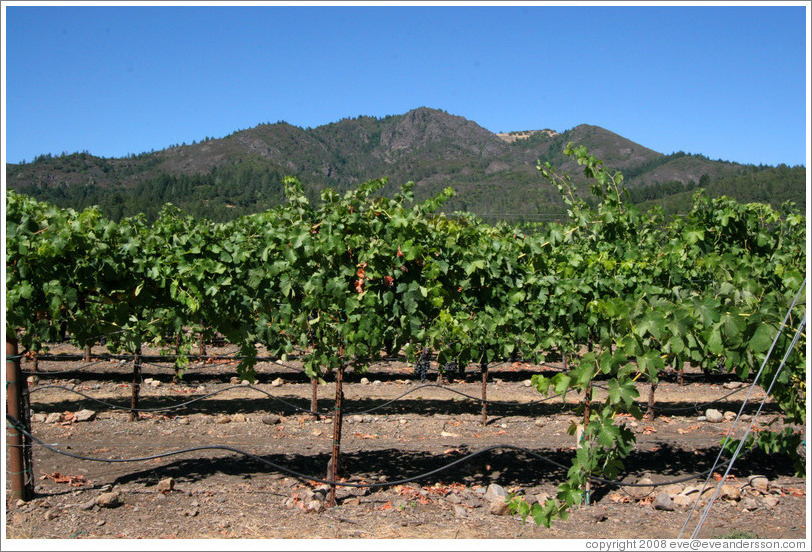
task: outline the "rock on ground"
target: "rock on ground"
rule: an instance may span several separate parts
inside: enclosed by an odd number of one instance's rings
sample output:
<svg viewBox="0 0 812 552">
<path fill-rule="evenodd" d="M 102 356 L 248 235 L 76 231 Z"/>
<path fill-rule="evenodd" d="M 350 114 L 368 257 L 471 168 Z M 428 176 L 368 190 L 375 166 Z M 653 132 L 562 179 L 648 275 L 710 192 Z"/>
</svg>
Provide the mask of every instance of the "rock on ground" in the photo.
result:
<svg viewBox="0 0 812 552">
<path fill-rule="evenodd" d="M 500 516 L 508 514 L 510 510 L 509 504 L 504 497 L 497 497 L 492 500 L 490 504 L 489 510 L 491 514 Z"/>
<path fill-rule="evenodd" d="M 679 494 L 673 498 L 673 502 L 675 507 L 684 508 L 688 508 L 694 503 L 695 497 L 693 498 L 683 494 Z"/>
<path fill-rule="evenodd" d="M 637 485 L 644 485 L 642 486 L 637 486 L 626 489 L 633 498 L 640 499 L 645 497 L 654 492 L 655 488 L 651 479 L 647 477 L 643 477 L 636 482 Z"/>
<path fill-rule="evenodd" d="M 263 416 L 262 421 L 264 424 L 268 425 L 272 425 L 279 424 L 281 421 L 281 417 L 277 415 L 271 414 Z"/>
<path fill-rule="evenodd" d="M 706 420 L 710 423 L 720 423 L 724 421 L 724 415 L 719 410 L 713 409 L 708 409 L 705 413 Z"/>
<path fill-rule="evenodd" d="M 741 499 L 741 492 L 739 488 L 733 485 L 728 484 L 724 484 L 721 489 L 721 498 L 731 500 L 737 501 Z"/>
<path fill-rule="evenodd" d="M 492 482 L 488 487 L 483 498 L 487 501 L 491 502 L 497 499 L 507 499 L 507 493 L 505 489 L 501 486 Z"/>
<path fill-rule="evenodd" d="M 653 504 L 654 510 L 673 511 L 675 508 L 674 501 L 669 494 L 665 492 L 660 492 L 657 496 Z"/>
<path fill-rule="evenodd" d="M 175 484 L 175 479 L 170 477 L 160 480 L 157 487 L 158 492 L 169 492 L 174 490 Z"/>
<path fill-rule="evenodd" d="M 75 413 L 73 418 L 75 422 L 88 422 L 94 420 L 97 412 L 88 409 L 84 409 Z"/>
<path fill-rule="evenodd" d="M 769 485 L 769 481 L 767 477 L 760 475 L 752 475 L 748 480 L 749 485 L 754 488 L 762 492 L 767 492 Z"/>
<path fill-rule="evenodd" d="M 772 509 L 776 507 L 780 502 L 780 498 L 776 496 L 772 495 L 767 496 L 763 497 L 762 502 L 768 509 Z"/>
<path fill-rule="evenodd" d="M 96 499 L 96 505 L 102 508 L 113 508 L 119 506 L 124 503 L 120 493 L 117 491 L 110 491 L 112 492 L 101 493 Z"/>
</svg>

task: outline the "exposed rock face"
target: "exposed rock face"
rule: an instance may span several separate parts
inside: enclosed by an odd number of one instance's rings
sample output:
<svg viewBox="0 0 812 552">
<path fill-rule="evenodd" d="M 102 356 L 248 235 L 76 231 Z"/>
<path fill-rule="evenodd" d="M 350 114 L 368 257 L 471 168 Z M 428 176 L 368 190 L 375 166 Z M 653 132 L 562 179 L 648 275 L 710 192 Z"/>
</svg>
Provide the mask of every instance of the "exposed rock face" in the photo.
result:
<svg viewBox="0 0 812 552">
<path fill-rule="evenodd" d="M 499 155 L 507 151 L 507 145 L 494 134 L 475 123 L 462 117 L 445 114 L 441 117 L 437 110 L 422 107 L 382 122 L 378 156 L 393 158 L 386 150 L 398 151 L 417 150 L 434 142 L 445 140 L 449 136 L 457 136 L 456 143 L 461 150 L 485 156 Z"/>
</svg>

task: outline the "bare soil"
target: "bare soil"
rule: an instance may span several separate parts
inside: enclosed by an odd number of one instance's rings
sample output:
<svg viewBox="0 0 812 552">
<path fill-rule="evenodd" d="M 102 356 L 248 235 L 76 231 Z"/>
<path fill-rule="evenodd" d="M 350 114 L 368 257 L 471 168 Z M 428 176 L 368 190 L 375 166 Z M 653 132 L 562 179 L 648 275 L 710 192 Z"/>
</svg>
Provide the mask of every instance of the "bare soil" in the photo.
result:
<svg viewBox="0 0 812 552">
<path fill-rule="evenodd" d="M 225 391 L 176 409 L 141 413 L 138 421 L 130 421 L 132 364 L 113 362 L 39 362 L 39 381 L 31 384 L 32 432 L 37 439 L 68 454 L 111 460 L 130 459 L 196 447 L 225 446 L 252 454 L 253 458 L 228 449 L 203 449 L 137 462 L 96 462 L 55 453 L 38 443 L 32 448 L 36 497 L 25 503 L 11 499 L 10 482 L 6 481 L 6 539 L 360 539 L 507 539 L 678 538 L 692 506 L 678 505 L 671 511 L 654 509 L 654 498 L 664 492 L 677 497 L 690 486 L 701 486 L 719 454 L 719 443 L 733 422 L 710 423 L 700 419 L 706 408 L 737 412 L 748 392 L 746 387 L 714 404 L 704 404 L 736 391 L 722 386 L 734 380 L 728 375 L 707 376 L 688 370 L 684 387 L 673 374 L 666 375 L 655 393 L 657 414 L 653 420 L 624 419 L 637 433 L 637 447 L 627 460 L 623 483 L 636 483 L 645 476 L 655 483 L 681 482 L 648 488 L 595 485 L 590 504 L 575 508 L 566 521 L 558 520 L 548 529 L 514 515 L 493 513 L 484 493 L 493 482 L 532 501 L 540 494 L 554 495 L 576 449 L 575 437 L 567 431 L 581 416 L 575 410 L 583 395 L 543 399 L 526 381 L 535 373 L 554 373 L 559 367 L 508 363 L 491 368 L 488 387 L 488 424 L 481 425 L 481 403 L 453 391 L 479 398 L 481 391 L 479 370 L 469 367 L 463 379 L 441 387 L 421 387 L 409 364 L 383 361 L 364 374 L 346 375 L 341 474 L 347 483 L 383 483 L 377 488 L 337 487 L 337 506 L 307 511 L 324 495 L 319 482 L 286 474 L 272 465 L 325 479 L 332 446 L 334 383 L 318 386 L 318 420 L 308 415 L 312 386 L 296 364 L 259 363 L 257 382 L 251 386 L 233 384 L 234 364 L 192 365 L 180 381 L 173 381 L 173 368 L 148 363 L 142 368 L 141 409 L 177 405 L 221 390 Z M 753 452 L 737 460 L 728 481 L 742 496 L 716 500 L 699 534 L 702 539 L 738 536 L 802 540 L 807 534 L 806 481 L 792 476 L 791 458 Z M 782 427 L 778 410 L 768 402 L 753 428 Z M 118 491 L 122 504 L 111 508 L 94 504 L 97 496 Z M 495 445 L 519 446 L 536 454 L 509 448 L 495 448 L 443 470 L 453 461 Z M 756 386 L 744 411 L 751 417 L 765 394 Z M 699 521 L 707 496 L 690 516 L 684 536 L 689 536 Z M 748 482 L 752 475 L 766 476 L 769 488 L 758 490 Z M 76 421 L 76 413 L 86 408 L 96 413 L 91 421 Z M 79 395 L 75 391 L 125 408 L 119 410 Z M 217 356 L 235 352 L 227 346 L 208 350 Z M 639 385 L 641 402 L 648 400 L 648 385 Z M 397 482 L 430 472 L 434 473 L 413 483 Z M 750 420 L 737 424 L 739 437 Z M 694 504 L 699 492 L 687 493 Z M 52 353 L 69 351 L 57 345 Z"/>
</svg>

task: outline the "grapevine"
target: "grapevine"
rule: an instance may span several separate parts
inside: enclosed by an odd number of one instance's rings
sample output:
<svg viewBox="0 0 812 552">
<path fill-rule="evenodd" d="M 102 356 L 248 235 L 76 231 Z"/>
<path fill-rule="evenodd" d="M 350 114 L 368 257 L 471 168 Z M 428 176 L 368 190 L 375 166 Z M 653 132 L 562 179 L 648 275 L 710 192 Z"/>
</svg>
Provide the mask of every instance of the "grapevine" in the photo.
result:
<svg viewBox="0 0 812 552">
<path fill-rule="evenodd" d="M 424 382 L 433 358 L 448 381 L 461 377 L 468 364 L 481 366 L 484 398 L 488 364 L 512 359 L 533 362 L 562 358 L 566 370 L 552 377 L 533 375 L 532 382 L 541 394 L 583 393 L 584 438 L 556 498 L 531 506 L 515 500 L 515 511 L 548 525 L 584 499 L 585 487 L 592 476 L 613 479 L 634 447 L 634 435 L 613 422 L 619 413 L 640 417 L 635 382 L 646 382 L 655 390 L 662 370 L 690 365 L 749 378 L 766 359 L 783 317 L 805 278 L 805 218 L 789 203 L 780 210 L 695 193 L 690 213 L 669 222 L 657 208 L 643 212 L 624 202 L 623 174 L 609 171 L 583 147 L 569 145 L 565 151 L 583 167 L 594 201 L 583 200 L 567 176 L 548 165 L 539 165 L 540 173 L 559 190 L 569 212 L 569 221 L 525 230 L 518 226 L 486 224 L 473 215 L 440 213 L 451 189 L 418 203 L 411 182 L 392 197 L 381 196 L 386 180 L 374 180 L 342 193 L 327 189 L 311 204 L 297 179 L 285 178 L 286 204 L 226 223 L 196 220 L 167 204 L 153 225 L 136 216 L 114 224 L 93 207 L 80 212 L 54 207 L 8 190 L 6 197 L 6 332 L 34 353 L 65 337 L 81 348 L 99 342 L 110 351 L 137 352 L 145 342 L 177 353 L 177 373 L 181 377 L 195 336 L 220 335 L 240 347 L 240 378 L 253 380 L 258 343 L 280 360 L 296 353 L 314 383 L 350 370 L 361 373 L 381 356 L 405 353 Z M 805 424 L 805 339 L 788 357 L 788 370 L 778 377 L 771 394 L 789 423 Z M 785 452 L 797 444 L 797 434 L 761 434 L 747 445 Z M 609 390 L 603 402 L 592 400 L 592 381 L 600 375 Z M 791 311 L 791 324 L 806 315 L 803 300 Z M 778 370 L 778 361 L 768 360 L 764 377 L 771 380 Z M 775 347 L 788 346 L 789 338 L 781 336 Z"/>
</svg>

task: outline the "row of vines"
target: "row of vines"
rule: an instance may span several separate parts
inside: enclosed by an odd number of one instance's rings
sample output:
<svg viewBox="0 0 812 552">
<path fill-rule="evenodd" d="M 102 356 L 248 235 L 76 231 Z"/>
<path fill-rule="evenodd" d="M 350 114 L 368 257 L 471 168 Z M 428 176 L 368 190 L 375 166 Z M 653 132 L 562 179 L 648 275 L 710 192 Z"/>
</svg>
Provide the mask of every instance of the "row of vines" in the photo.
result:
<svg viewBox="0 0 812 552">
<path fill-rule="evenodd" d="M 805 283 L 805 218 L 791 204 L 780 210 L 696 194 L 691 212 L 669 221 L 656 208 L 644 213 L 624 202 L 621 173 L 609 171 L 583 147 L 570 146 L 564 151 L 584 167 L 596 207 L 580 199 L 569 178 L 548 165 L 537 167 L 545 179 L 558 188 L 569 209 L 569 221 L 527 230 L 505 224 L 487 225 L 472 215 L 439 213 L 451 189 L 423 202 L 415 201 L 411 182 L 391 199 L 376 195 L 385 182 L 376 179 L 343 194 L 325 189 L 317 206 L 309 203 L 298 180 L 286 179 L 286 205 L 225 223 L 195 220 L 168 204 L 153 225 L 138 216 L 113 223 L 94 208 L 75 213 L 9 191 L 6 198 L 6 331 L 27 350 L 38 351 L 67 334 L 78 347 L 91 345 L 103 334 L 109 351 L 137 354 L 143 342 L 183 352 L 192 349 L 188 331 L 218 333 L 241 348 L 240 376 L 251 381 L 259 343 L 279 359 L 296 353 L 312 378 L 341 377 L 345 370 L 361 371 L 386 354 L 403 350 L 413 361 L 428 349 L 443 367 L 479 365 L 486 379 L 488 362 L 514 357 L 537 363 L 552 355 L 563 356 L 567 370 L 550 378 L 532 377 L 540 393 L 583 392 L 585 416 L 583 440 L 556 498 L 532 506 L 517 504 L 519 511 L 546 525 L 583 500 L 589 477 L 616 478 L 634 444 L 634 434 L 614 421 L 621 412 L 639 417 L 637 381 L 656 383 L 662 370 L 686 364 L 730 371 L 745 379 L 763 367 L 765 381 L 778 376 L 771 393 L 790 424 L 805 423 L 805 339 L 791 353 L 780 375 L 778 355 L 767 358 L 772 348 L 784 352 L 792 336 L 778 335 L 784 323 L 796 325 L 806 312 L 803 298 L 790 308 Z M 801 438 L 790 431 L 753 442 L 777 450 L 794 450 Z M 594 399 L 592 382 L 599 377 L 608 389 L 605 399 Z"/>
</svg>

